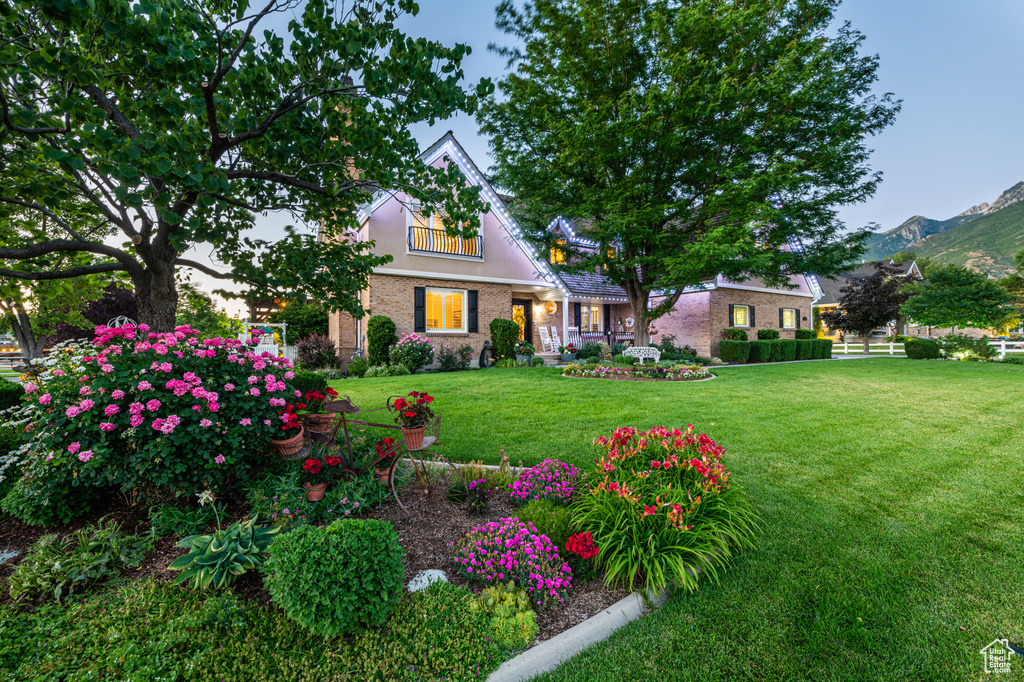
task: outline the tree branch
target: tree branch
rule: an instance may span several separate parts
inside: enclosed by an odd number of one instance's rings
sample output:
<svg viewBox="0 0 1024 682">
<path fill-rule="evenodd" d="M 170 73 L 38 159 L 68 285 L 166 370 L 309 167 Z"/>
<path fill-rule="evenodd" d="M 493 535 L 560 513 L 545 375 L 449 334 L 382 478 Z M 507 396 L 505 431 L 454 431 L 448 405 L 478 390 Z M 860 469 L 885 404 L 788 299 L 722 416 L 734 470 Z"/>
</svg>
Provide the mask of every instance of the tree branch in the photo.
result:
<svg viewBox="0 0 1024 682">
<path fill-rule="evenodd" d="M 5 277 L 38 281 L 72 278 L 85 275 L 109 272 L 125 271 L 127 269 L 120 263 L 106 263 L 86 266 L 81 266 L 59 271 L 41 272 L 29 272 L 5 269 L 0 269 L 0 276 Z"/>
<path fill-rule="evenodd" d="M 5 127 L 14 132 L 25 134 L 39 135 L 52 134 L 64 134 L 70 132 L 70 126 L 63 128 L 48 127 L 46 128 L 27 128 L 20 126 L 14 125 L 9 118 L 9 103 L 4 93 L 0 89 L 0 117 Z"/>
<path fill-rule="evenodd" d="M 188 259 L 176 258 L 174 262 L 175 266 L 189 267 L 200 271 L 212 277 L 219 279 L 233 279 L 234 277 L 233 273 L 222 273 L 217 271 L 206 265 Z"/>
<path fill-rule="evenodd" d="M 44 242 L 40 242 L 19 248 L 0 248 L 0 259 L 23 260 L 60 252 L 85 252 L 108 256 L 117 260 L 121 263 L 122 269 L 134 275 L 141 275 L 143 271 L 142 267 L 129 256 L 118 249 L 101 243 L 72 240 L 52 240 Z"/>
</svg>

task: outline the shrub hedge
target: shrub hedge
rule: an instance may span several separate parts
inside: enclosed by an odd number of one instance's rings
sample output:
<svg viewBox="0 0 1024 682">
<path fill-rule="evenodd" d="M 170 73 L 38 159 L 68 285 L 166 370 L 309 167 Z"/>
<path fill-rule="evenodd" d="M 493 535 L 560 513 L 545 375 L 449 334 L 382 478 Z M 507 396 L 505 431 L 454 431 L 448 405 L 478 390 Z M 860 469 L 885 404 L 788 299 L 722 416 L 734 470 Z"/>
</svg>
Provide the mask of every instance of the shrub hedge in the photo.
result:
<svg viewBox="0 0 1024 682">
<path fill-rule="evenodd" d="M 518 325 L 511 320 L 502 318 L 495 318 L 490 324 L 491 341 L 495 354 L 496 358 L 514 358 L 515 354 L 515 346 L 519 339 L 520 330 Z"/>
<path fill-rule="evenodd" d="M 750 353 L 751 343 L 747 341 L 729 340 L 724 340 L 719 343 L 718 352 L 720 359 L 726 362 L 742 363 L 747 361 Z"/>
<path fill-rule="evenodd" d="M 769 360 L 773 362 L 782 361 L 782 349 L 779 339 L 769 340 Z"/>
<path fill-rule="evenodd" d="M 821 339 L 822 343 L 822 359 L 830 359 L 832 356 L 833 341 L 830 339 Z"/>
<path fill-rule="evenodd" d="M 767 340 L 758 340 L 748 342 L 749 350 L 747 361 L 752 363 L 759 362 L 768 362 L 770 358 L 770 350 L 771 342 Z M 721 351 L 721 343 L 720 345 L 720 353 Z"/>
<path fill-rule="evenodd" d="M 0 410 L 6 409 L 14 406 L 20 403 L 22 398 L 25 394 L 24 387 L 20 384 L 4 379 L 0 379 Z"/>
<path fill-rule="evenodd" d="M 904 342 L 904 346 L 907 357 L 913 359 L 937 359 L 941 357 L 939 346 L 937 342 L 926 339 L 909 338 Z"/>
<path fill-rule="evenodd" d="M 803 360 L 812 359 L 813 351 L 813 339 L 802 339 L 798 338 L 795 342 L 796 346 L 796 360 Z"/>
<path fill-rule="evenodd" d="M 818 337 L 815 331 L 811 329 L 796 329 L 795 332 L 795 340 L 809 340 Z"/>
<path fill-rule="evenodd" d="M 770 329 L 761 329 L 757 330 L 757 340 L 775 340 L 780 338 L 780 334 L 778 330 Z"/>
<path fill-rule="evenodd" d="M 748 339 L 747 331 L 745 329 L 735 328 L 724 328 L 722 332 L 723 339 L 734 341 L 747 341 Z"/>
<path fill-rule="evenodd" d="M 297 390 L 301 391 L 303 395 L 309 391 L 322 391 L 328 387 L 328 381 L 324 376 L 316 372 L 304 370 L 297 370 L 292 380 L 293 387 Z"/>
<path fill-rule="evenodd" d="M 824 344 L 825 339 L 812 339 L 812 359 L 821 359 L 825 357 L 825 342 Z"/>
<path fill-rule="evenodd" d="M 796 359 L 797 345 L 797 341 L 790 339 L 781 339 L 776 343 L 778 343 L 781 361 L 792 361 Z"/>
<path fill-rule="evenodd" d="M 589 342 L 582 345 L 579 349 L 576 354 L 578 360 L 585 360 L 592 357 L 600 359 L 601 351 L 599 343 Z"/>
<path fill-rule="evenodd" d="M 388 365 L 391 347 L 398 341 L 396 324 L 389 317 L 382 315 L 374 315 L 367 321 L 367 336 L 368 366 Z"/>
</svg>

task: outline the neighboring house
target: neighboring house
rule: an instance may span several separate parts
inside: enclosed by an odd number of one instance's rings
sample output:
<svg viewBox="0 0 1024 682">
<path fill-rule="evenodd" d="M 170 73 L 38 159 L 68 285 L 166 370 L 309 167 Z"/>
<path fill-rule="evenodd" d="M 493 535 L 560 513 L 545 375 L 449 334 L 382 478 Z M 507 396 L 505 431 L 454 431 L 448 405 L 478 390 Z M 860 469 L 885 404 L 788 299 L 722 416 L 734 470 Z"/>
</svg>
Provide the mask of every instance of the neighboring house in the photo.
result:
<svg viewBox="0 0 1024 682">
<path fill-rule="evenodd" d="M 439 215 L 425 214 L 406 194 L 382 194 L 363 210 L 359 231 L 351 238 L 374 241 L 376 251 L 393 255 L 393 262 L 375 268 L 364 291 L 359 293 L 363 308 L 371 314 L 385 314 L 395 322 L 399 336 L 412 332 L 423 334 L 436 344 L 472 346 L 474 363 L 490 333 L 489 324 L 495 318 L 513 319 L 520 325 L 521 335 L 541 351 L 541 329 L 554 330 L 562 341 L 631 342 L 635 329 L 625 292 L 599 272 L 557 275 L 550 266 L 565 257 L 558 248 L 559 238 L 586 250 L 600 247 L 577 233 L 568 222 L 559 218 L 550 223 L 557 239 L 550 253 L 539 253 L 523 236 L 505 203 L 449 131 L 420 156 L 428 164 L 456 163 L 469 182 L 481 187 L 481 197 L 492 206 L 482 217 L 478 236 L 470 240 L 446 235 Z M 814 277 L 794 276 L 792 290 L 768 288 L 755 281 L 733 283 L 719 277 L 683 294 L 673 311 L 654 323 L 659 335 L 675 335 L 677 345 L 690 344 L 700 355 L 714 355 L 724 327 L 778 329 L 784 338 L 793 338 L 796 329 L 810 326 L 812 303 L 818 291 Z M 331 315 L 329 333 L 345 359 L 365 347 L 365 321 L 337 312 Z"/>
</svg>

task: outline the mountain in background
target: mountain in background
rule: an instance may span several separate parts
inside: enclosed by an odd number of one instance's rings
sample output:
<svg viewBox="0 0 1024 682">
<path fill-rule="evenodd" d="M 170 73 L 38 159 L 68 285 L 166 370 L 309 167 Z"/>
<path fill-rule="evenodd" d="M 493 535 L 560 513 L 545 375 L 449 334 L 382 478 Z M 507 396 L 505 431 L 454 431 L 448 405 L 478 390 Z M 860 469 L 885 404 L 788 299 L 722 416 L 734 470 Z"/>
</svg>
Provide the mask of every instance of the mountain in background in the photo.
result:
<svg viewBox="0 0 1024 682">
<path fill-rule="evenodd" d="M 1024 246 L 1024 181 L 1003 192 L 992 204 L 982 203 L 946 220 L 936 220 L 917 215 L 888 231 L 874 234 L 868 242 L 868 259 L 878 259 L 900 251 L 912 251 L 940 262 L 961 265 L 999 277 L 1014 272 L 1013 255 Z"/>
</svg>

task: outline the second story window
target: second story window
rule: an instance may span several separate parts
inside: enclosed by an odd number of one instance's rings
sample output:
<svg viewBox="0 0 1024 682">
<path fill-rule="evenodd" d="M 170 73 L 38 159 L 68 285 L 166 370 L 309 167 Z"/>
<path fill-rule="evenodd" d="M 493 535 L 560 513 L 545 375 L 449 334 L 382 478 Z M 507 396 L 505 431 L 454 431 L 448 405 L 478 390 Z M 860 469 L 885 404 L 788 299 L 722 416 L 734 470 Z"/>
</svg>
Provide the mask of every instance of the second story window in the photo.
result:
<svg viewBox="0 0 1024 682">
<path fill-rule="evenodd" d="M 427 254 L 438 254 L 483 259 L 484 255 L 484 246 L 482 233 L 470 238 L 450 235 L 445 231 L 443 214 L 437 213 L 430 214 L 417 210 L 413 210 L 411 224 L 409 228 L 408 245 L 409 251 Z"/>
<path fill-rule="evenodd" d="M 550 262 L 553 264 L 558 264 L 565 263 L 565 239 L 556 239 L 552 244 L 550 256 Z"/>
</svg>

